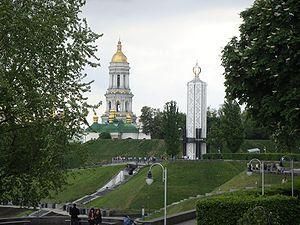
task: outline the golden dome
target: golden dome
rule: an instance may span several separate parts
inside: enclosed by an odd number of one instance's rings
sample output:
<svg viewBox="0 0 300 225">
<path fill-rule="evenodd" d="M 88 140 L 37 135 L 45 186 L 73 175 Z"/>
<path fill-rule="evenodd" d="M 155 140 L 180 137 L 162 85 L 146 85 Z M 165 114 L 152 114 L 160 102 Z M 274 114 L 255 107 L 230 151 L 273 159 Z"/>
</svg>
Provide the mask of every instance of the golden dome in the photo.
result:
<svg viewBox="0 0 300 225">
<path fill-rule="evenodd" d="M 126 116 L 126 123 L 131 124 L 132 123 L 132 119 L 130 114 L 128 113 Z"/>
<path fill-rule="evenodd" d="M 116 62 L 127 62 L 127 58 L 122 51 L 122 47 L 121 42 L 119 39 L 117 47 L 117 51 L 113 56 L 111 62 L 115 63 Z"/>
<path fill-rule="evenodd" d="M 111 109 L 109 113 L 109 118 L 108 116 L 109 122 L 109 123 L 113 123 L 113 121 L 116 117 L 116 111 L 113 109 Z"/>
<path fill-rule="evenodd" d="M 98 123 L 98 117 L 96 113 L 94 113 L 93 120 L 94 123 Z"/>
</svg>

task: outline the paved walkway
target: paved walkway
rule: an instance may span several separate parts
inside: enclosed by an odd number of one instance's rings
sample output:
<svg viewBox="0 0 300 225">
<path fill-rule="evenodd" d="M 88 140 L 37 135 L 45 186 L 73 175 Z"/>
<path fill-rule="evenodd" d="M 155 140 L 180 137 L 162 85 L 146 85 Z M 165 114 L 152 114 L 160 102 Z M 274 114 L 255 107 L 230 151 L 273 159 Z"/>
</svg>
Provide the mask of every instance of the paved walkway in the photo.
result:
<svg viewBox="0 0 300 225">
<path fill-rule="evenodd" d="M 187 221 L 177 224 L 178 225 L 196 225 L 197 224 L 196 220 L 189 220 L 191 221 Z"/>
</svg>

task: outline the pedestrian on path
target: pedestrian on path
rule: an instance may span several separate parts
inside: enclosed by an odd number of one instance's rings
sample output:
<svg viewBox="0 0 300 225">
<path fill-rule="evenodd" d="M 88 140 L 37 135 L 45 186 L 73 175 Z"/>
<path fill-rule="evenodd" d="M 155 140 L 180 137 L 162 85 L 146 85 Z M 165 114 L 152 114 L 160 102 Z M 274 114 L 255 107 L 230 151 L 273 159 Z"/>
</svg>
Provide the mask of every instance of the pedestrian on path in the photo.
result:
<svg viewBox="0 0 300 225">
<path fill-rule="evenodd" d="M 88 215 L 88 219 L 89 225 L 95 225 L 95 212 L 94 208 L 91 208 Z"/>
<path fill-rule="evenodd" d="M 95 225 L 100 225 L 102 222 L 102 216 L 101 211 L 98 207 L 95 212 Z"/>
<path fill-rule="evenodd" d="M 72 208 L 71 206 L 69 213 L 71 217 L 71 225 L 79 225 L 79 220 L 78 216 L 80 213 L 78 208 L 77 208 L 75 203 L 74 203 Z"/>
</svg>

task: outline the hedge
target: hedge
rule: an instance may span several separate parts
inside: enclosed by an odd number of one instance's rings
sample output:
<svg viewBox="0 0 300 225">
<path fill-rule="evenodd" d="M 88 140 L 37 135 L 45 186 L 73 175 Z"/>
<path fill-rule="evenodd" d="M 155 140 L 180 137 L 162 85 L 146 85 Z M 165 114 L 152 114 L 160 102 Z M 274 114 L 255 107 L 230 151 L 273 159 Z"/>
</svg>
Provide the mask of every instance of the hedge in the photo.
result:
<svg viewBox="0 0 300 225">
<path fill-rule="evenodd" d="M 250 159 L 256 158 L 262 160 L 279 161 L 282 156 L 286 156 L 295 160 L 293 161 L 300 161 L 300 154 L 293 154 L 273 153 L 222 153 L 224 154 L 216 153 L 209 153 L 204 155 L 203 154 L 203 159 L 223 159 L 242 160 L 252 160 Z"/>
<path fill-rule="evenodd" d="M 268 196 L 258 196 L 248 195 L 228 196 L 220 196 L 199 200 L 197 203 L 196 212 L 197 210 L 197 219 L 198 225 L 237 225 L 238 220 L 242 218 L 245 213 L 249 210 L 253 209 L 256 207 L 263 207 L 263 208 L 268 216 L 268 218 L 271 213 L 272 218 L 276 218 L 277 222 L 281 225 L 300 225 L 300 203 L 299 199 L 287 196 L 278 195 Z"/>
</svg>

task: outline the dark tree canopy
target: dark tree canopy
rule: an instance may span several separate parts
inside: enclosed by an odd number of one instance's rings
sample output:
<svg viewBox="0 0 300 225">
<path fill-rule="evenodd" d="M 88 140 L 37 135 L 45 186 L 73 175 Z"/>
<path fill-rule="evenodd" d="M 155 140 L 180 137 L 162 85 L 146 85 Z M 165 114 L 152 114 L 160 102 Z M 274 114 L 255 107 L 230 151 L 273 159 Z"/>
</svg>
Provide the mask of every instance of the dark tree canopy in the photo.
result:
<svg viewBox="0 0 300 225">
<path fill-rule="evenodd" d="M 69 141 L 81 131 L 81 126 L 88 112 L 88 106 L 84 93 L 90 90 L 90 83 L 83 82 L 84 76 L 82 72 L 85 66 L 97 66 L 95 54 L 96 46 L 92 43 L 100 36 L 91 31 L 85 20 L 79 17 L 80 9 L 86 1 L 80 0 L 0 0 L 0 7 L 0 144 L 0 201 L 12 201 L 17 204 L 36 205 L 40 199 L 46 197 L 50 189 L 58 189 L 64 181 L 63 164 L 64 155 L 70 148 Z"/>
<path fill-rule="evenodd" d="M 240 27 L 240 37 L 234 37 L 223 50 L 222 60 L 222 64 L 225 68 L 225 84 L 227 97 L 231 99 L 237 99 L 240 104 L 246 104 L 247 109 L 255 119 L 272 131 L 274 136 L 282 145 L 291 150 L 297 145 L 295 140 L 300 139 L 299 131 L 300 121 L 300 29 L 300 0 L 256 0 L 252 7 L 242 12 L 241 15 L 243 22 Z"/>
<path fill-rule="evenodd" d="M 175 101 L 170 101 L 165 104 L 163 114 L 163 121 L 164 139 L 166 144 L 167 150 L 167 154 L 172 157 L 173 157 L 177 156 L 180 150 L 179 148 L 180 144 L 180 130 L 179 123 L 180 121 L 178 109 L 177 105 Z"/>
<path fill-rule="evenodd" d="M 220 110 L 220 128 L 222 135 L 222 139 L 224 142 L 226 148 L 232 152 L 237 152 L 240 148 L 240 147 L 244 140 L 244 131 L 243 127 L 241 114 L 241 110 L 238 104 L 234 101 L 225 101 Z"/>
<path fill-rule="evenodd" d="M 162 112 L 158 109 L 153 108 L 146 106 L 144 106 L 141 110 L 140 122 L 141 121 L 143 125 L 143 132 L 147 134 L 151 134 L 151 138 L 154 139 L 163 139 L 164 135 L 162 124 L 163 118 Z"/>
</svg>

